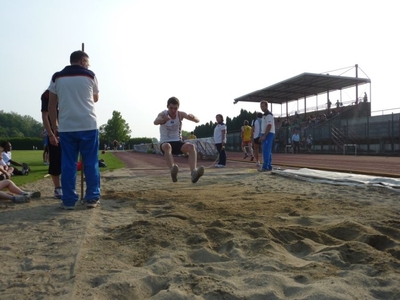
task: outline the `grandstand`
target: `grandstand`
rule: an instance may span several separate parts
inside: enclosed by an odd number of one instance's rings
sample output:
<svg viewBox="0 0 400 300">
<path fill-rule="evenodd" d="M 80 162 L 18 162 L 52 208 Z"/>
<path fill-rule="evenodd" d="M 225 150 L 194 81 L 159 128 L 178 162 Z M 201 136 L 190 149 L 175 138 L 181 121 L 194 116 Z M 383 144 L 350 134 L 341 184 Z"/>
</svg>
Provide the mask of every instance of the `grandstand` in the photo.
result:
<svg viewBox="0 0 400 300">
<path fill-rule="evenodd" d="M 371 79 L 358 77 L 358 66 L 355 65 L 356 77 L 341 76 L 326 74 L 304 73 L 285 80 L 263 89 L 255 91 L 235 99 L 233 103 L 244 102 L 258 102 L 268 99 L 275 117 L 276 134 L 274 150 L 284 152 L 294 129 L 298 129 L 302 137 L 307 137 L 310 133 L 314 141 L 312 153 L 384 155 L 399 155 L 400 133 L 400 113 L 395 113 L 378 115 L 371 112 L 371 92 L 369 100 L 365 94 L 363 98 L 358 95 L 359 86 L 371 84 Z M 344 89 L 352 89 L 355 93 L 353 100 L 347 101 L 338 100 L 332 104 L 329 98 L 331 92 L 340 91 L 340 98 Z M 310 107 L 306 104 L 309 98 L 326 94 L 326 102 L 321 105 Z M 304 111 L 299 110 L 289 113 L 289 103 L 304 100 Z M 239 145 L 240 136 L 236 133 L 228 134 L 228 145 Z M 281 109 L 286 106 L 286 114 L 280 114 L 273 111 L 272 104 L 281 104 Z M 240 150 L 233 146 L 232 151 Z"/>
</svg>

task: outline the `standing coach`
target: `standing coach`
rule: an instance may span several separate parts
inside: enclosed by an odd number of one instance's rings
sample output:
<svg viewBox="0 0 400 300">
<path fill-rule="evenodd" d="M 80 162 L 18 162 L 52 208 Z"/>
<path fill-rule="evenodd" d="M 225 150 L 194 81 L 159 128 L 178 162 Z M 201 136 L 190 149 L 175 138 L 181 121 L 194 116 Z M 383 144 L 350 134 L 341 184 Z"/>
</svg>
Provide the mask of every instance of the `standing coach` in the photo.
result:
<svg viewBox="0 0 400 300">
<path fill-rule="evenodd" d="M 57 146 L 60 141 L 62 153 L 61 179 L 62 191 L 62 201 L 61 208 L 69 210 L 74 209 L 76 203 L 79 199 L 76 189 L 76 182 L 77 166 L 79 153 L 81 153 L 84 165 L 84 173 L 86 181 L 86 189 L 84 198 L 87 208 L 93 208 L 98 206 L 100 197 L 100 176 L 98 164 L 99 135 L 95 108 L 95 104 L 98 100 L 98 83 L 95 75 L 89 68 L 89 57 L 84 51 L 74 51 L 70 57 L 70 65 L 53 75 L 49 87 L 49 115 L 52 126 L 52 131 L 59 134 L 59 141 L 56 134 L 49 136 L 50 143 Z M 57 118 L 57 103 L 59 110 L 58 120 Z"/>
</svg>

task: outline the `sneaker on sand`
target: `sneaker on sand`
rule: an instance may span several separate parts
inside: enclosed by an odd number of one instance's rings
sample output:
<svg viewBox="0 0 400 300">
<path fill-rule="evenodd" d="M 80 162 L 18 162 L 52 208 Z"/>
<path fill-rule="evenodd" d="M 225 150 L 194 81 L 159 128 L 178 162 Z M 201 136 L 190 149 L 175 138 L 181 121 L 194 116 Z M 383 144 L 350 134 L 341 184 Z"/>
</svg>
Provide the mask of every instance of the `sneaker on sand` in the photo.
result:
<svg viewBox="0 0 400 300">
<path fill-rule="evenodd" d="M 29 195 L 25 194 L 20 194 L 22 195 L 15 195 L 12 200 L 14 203 L 18 203 L 18 204 L 30 202 L 30 200 Z"/>
<path fill-rule="evenodd" d="M 248 156 L 247 152 L 246 154 L 245 152 L 243 160 L 244 158 L 245 160 Z"/>
<path fill-rule="evenodd" d="M 254 156 L 251 156 L 251 159 L 249 160 L 253 161 L 254 160 Z"/>
<path fill-rule="evenodd" d="M 216 164 L 215 167 L 218 168 L 225 168 L 225 165 L 220 164 Z"/>
<path fill-rule="evenodd" d="M 174 164 L 171 168 L 170 173 L 171 171 L 171 177 L 173 182 L 177 182 L 177 175 L 179 170 L 178 165 Z"/>
<path fill-rule="evenodd" d="M 61 199 L 62 197 L 62 189 L 60 186 L 59 188 L 55 188 L 54 191 L 54 198 L 57 199 Z"/>
<path fill-rule="evenodd" d="M 23 194 L 28 196 L 28 197 L 32 199 L 33 198 L 40 198 L 41 196 L 41 192 L 37 191 L 35 192 L 24 192 Z"/>
<path fill-rule="evenodd" d="M 262 164 L 258 161 L 256 164 L 256 166 L 260 166 Z"/>
<path fill-rule="evenodd" d="M 74 210 L 75 208 L 75 206 L 67 206 L 63 204 L 65 203 L 61 202 L 60 207 L 61 209 L 66 210 Z"/>
<path fill-rule="evenodd" d="M 87 200 L 86 203 L 86 207 L 89 208 L 93 208 L 97 207 L 100 203 L 100 201 L 98 200 Z"/>
<path fill-rule="evenodd" d="M 201 166 L 197 168 L 192 171 L 191 175 L 191 179 L 192 183 L 196 183 L 199 179 L 204 173 L 204 166 Z"/>
</svg>

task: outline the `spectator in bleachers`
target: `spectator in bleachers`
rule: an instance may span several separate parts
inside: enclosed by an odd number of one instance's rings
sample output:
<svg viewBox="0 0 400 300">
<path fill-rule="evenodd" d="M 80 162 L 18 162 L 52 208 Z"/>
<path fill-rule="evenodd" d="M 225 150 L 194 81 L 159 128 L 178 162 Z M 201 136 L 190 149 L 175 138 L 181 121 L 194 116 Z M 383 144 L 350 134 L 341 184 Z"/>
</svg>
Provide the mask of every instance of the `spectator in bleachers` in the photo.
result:
<svg viewBox="0 0 400 300">
<path fill-rule="evenodd" d="M 308 152 L 311 152 L 311 150 L 313 143 L 313 139 L 311 135 L 312 134 L 309 134 L 306 140 L 307 148 Z"/>
<path fill-rule="evenodd" d="M 291 139 L 292 141 L 293 153 L 298 153 L 299 155 L 300 151 L 300 136 L 298 131 L 297 128 L 294 132 L 293 136 L 292 134 L 292 139 Z"/>
<path fill-rule="evenodd" d="M 306 150 L 306 138 L 304 137 L 302 137 L 300 143 L 300 151 L 302 151 Z"/>
<path fill-rule="evenodd" d="M 364 104 L 366 102 L 368 102 L 368 97 L 365 91 L 364 93 L 363 100 Z"/>
</svg>

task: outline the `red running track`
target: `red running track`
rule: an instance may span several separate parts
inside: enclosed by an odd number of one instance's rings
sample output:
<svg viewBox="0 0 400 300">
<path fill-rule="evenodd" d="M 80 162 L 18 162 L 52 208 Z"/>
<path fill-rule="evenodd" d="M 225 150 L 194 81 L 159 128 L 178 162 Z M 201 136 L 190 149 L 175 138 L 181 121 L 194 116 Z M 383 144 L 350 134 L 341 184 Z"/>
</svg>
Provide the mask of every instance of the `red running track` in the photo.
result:
<svg viewBox="0 0 400 300">
<path fill-rule="evenodd" d="M 273 167 L 292 168 L 308 168 L 322 170 L 372 175 L 376 176 L 393 177 L 400 178 L 400 157 L 368 156 L 340 155 L 304 154 L 286 154 L 278 153 L 272 155 Z M 115 151 L 114 154 L 129 168 L 148 170 L 165 170 L 166 164 L 163 156 L 155 154 L 151 154 L 128 151 Z M 255 163 L 250 161 L 251 158 L 243 159 L 243 153 L 233 152 L 227 152 L 227 168 L 247 168 L 251 167 L 256 168 Z M 187 157 L 175 157 L 175 162 L 181 167 L 188 167 L 187 162 Z M 213 164 L 213 160 L 199 160 L 198 165 L 210 166 Z"/>
</svg>

